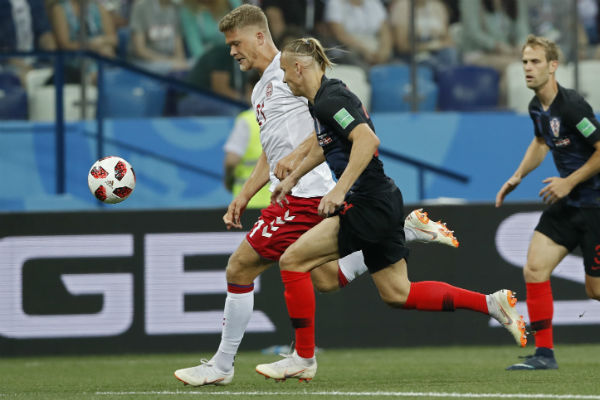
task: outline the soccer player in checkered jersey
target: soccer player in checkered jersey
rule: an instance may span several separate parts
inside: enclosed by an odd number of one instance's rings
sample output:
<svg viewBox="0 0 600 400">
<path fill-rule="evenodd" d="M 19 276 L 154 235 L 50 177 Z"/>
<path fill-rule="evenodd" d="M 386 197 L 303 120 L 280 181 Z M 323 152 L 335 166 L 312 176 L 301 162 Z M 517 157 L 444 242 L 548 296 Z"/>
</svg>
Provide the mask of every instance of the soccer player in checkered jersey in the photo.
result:
<svg viewBox="0 0 600 400">
<path fill-rule="evenodd" d="M 480 312 L 496 319 L 508 330 L 519 345 L 524 346 L 526 342 L 524 320 L 515 310 L 516 299 L 510 290 L 503 289 L 489 295 L 467 290 L 436 281 L 410 282 L 407 273 L 408 250 L 405 245 L 403 197 L 395 182 L 384 173 L 383 164 L 378 156 L 379 140 L 375 134 L 375 128 L 360 100 L 340 80 L 327 78 L 324 73 L 331 63 L 319 41 L 313 38 L 293 40 L 283 48 L 280 62 L 285 81 L 294 95 L 306 97 L 315 122 L 315 132 L 309 152 L 302 161 L 272 192 L 272 201 L 279 204 L 308 171 L 326 161 L 338 180 L 335 186 L 319 201 L 318 212 L 324 219 L 305 233 L 286 249 L 279 261 L 286 292 L 297 294 L 286 301 L 291 319 L 303 321 L 302 305 L 313 295 L 309 274 L 326 263 L 362 249 L 366 265 L 383 301 L 392 307 L 430 311 L 452 311 L 458 308 Z M 314 377 L 317 367 L 315 356 L 308 360 L 297 345 L 295 352 L 276 362 L 258 365 L 256 369 L 260 374 L 277 379 L 292 377 L 309 380 Z"/>
<path fill-rule="evenodd" d="M 522 362 L 509 366 L 509 370 L 557 369 L 558 365 L 554 356 L 552 323 L 553 313 L 553 298 L 550 280 L 551 273 L 568 253 L 578 246 L 581 247 L 584 261 L 586 294 L 593 299 L 600 300 L 600 126 L 590 106 L 583 97 L 573 90 L 564 88 L 557 83 L 555 75 L 559 62 L 559 48 L 555 43 L 545 38 L 530 35 L 522 49 L 522 58 L 526 85 L 536 93 L 529 105 L 529 111 L 534 127 L 534 137 L 515 173 L 503 184 L 496 197 L 496 207 L 501 206 L 505 197 L 518 186 L 522 179 L 540 165 L 550 149 L 560 177 L 547 177 L 539 194 L 549 206 L 542 214 L 531 239 L 524 271 L 527 294 L 527 305 L 531 329 L 535 334 L 536 352 Z"/>
<path fill-rule="evenodd" d="M 240 217 L 252 196 L 270 180 L 273 188 L 308 151 L 315 128 L 305 98 L 294 96 L 283 80 L 283 73 L 280 67 L 280 54 L 270 37 L 266 17 L 260 8 L 250 5 L 242 5 L 231 12 L 220 21 L 220 30 L 224 32 L 227 44 L 231 47 L 231 54 L 239 64 L 241 71 L 256 70 L 262 75 L 252 94 L 252 103 L 261 130 L 260 135 L 263 152 L 255 168 L 239 194 L 231 203 L 223 219 L 228 229 L 241 228 Z M 328 167 L 322 162 L 300 179 L 286 198 L 285 208 L 275 204 L 263 209 L 260 217 L 228 262 L 226 276 L 228 284 L 221 343 L 217 352 L 210 360 L 200 365 L 175 371 L 176 378 L 187 384 L 197 386 L 213 384 L 222 385 L 230 383 L 234 374 L 233 361 L 252 313 L 254 280 L 257 276 L 277 261 L 286 248 L 305 232 L 322 220 L 317 211 L 321 197 L 331 190 L 335 185 Z M 316 287 L 319 291 L 334 291 L 367 270 L 361 252 L 357 252 L 337 261 L 333 261 L 311 274 Z M 295 340 L 297 352 L 308 360 L 312 359 L 315 347 L 314 328 L 315 302 L 312 283 L 309 278 L 310 296 L 295 302 L 294 313 L 299 313 L 301 318 L 292 317 L 292 322 L 295 327 Z M 436 242 L 456 247 L 458 243 L 452 233 L 441 223 L 430 220 L 426 213 L 416 209 L 408 217 L 405 225 L 406 235 L 413 240 Z M 300 295 L 286 286 L 284 295 L 286 303 Z M 293 275 L 284 273 L 281 278 L 286 285 L 296 279 Z"/>
</svg>

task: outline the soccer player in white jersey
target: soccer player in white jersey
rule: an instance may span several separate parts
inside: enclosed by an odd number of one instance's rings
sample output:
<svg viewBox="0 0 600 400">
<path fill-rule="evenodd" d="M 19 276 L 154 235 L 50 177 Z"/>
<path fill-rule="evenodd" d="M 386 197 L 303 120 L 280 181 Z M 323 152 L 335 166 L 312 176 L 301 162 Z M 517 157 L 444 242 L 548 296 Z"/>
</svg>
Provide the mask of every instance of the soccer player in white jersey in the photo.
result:
<svg viewBox="0 0 600 400">
<path fill-rule="evenodd" d="M 242 71 L 257 70 L 262 76 L 252 92 L 252 103 L 261 130 L 260 135 L 263 152 L 254 170 L 239 194 L 231 203 L 223 219 L 228 229 L 242 228 L 240 217 L 252 196 L 270 180 L 272 189 L 309 150 L 314 129 L 313 120 L 309 112 L 306 98 L 294 96 L 283 80 L 283 73 L 280 67 L 280 54 L 273 42 L 269 31 L 266 17 L 260 8 L 252 5 L 242 5 L 229 13 L 220 21 L 219 28 L 224 34 L 233 56 Z M 322 220 L 317 211 L 320 199 L 335 186 L 329 167 L 324 162 L 305 175 L 286 198 L 285 208 L 275 203 L 262 210 L 260 217 L 238 248 L 230 257 L 226 270 L 227 287 L 221 343 L 216 354 L 209 360 L 200 365 L 175 371 L 175 377 L 185 383 L 195 386 L 210 385 L 224 385 L 230 383 L 234 374 L 233 361 L 252 313 L 254 278 L 276 262 L 286 249 L 305 232 Z M 311 291 L 313 282 L 319 291 L 332 291 L 344 286 L 367 269 L 360 251 L 339 260 L 331 262 L 312 273 Z M 292 324 L 295 329 L 295 349 L 298 355 L 309 361 L 314 355 L 315 342 L 314 335 L 315 302 L 313 297 L 293 304 L 300 304 L 300 309 L 295 309 Z M 407 240 L 435 241 L 455 247 L 459 245 L 451 232 L 442 224 L 431 221 L 423 211 L 415 210 L 407 218 L 405 228 Z M 296 294 L 286 290 L 284 294 L 287 304 Z M 294 277 L 281 275 L 284 283 Z"/>
</svg>

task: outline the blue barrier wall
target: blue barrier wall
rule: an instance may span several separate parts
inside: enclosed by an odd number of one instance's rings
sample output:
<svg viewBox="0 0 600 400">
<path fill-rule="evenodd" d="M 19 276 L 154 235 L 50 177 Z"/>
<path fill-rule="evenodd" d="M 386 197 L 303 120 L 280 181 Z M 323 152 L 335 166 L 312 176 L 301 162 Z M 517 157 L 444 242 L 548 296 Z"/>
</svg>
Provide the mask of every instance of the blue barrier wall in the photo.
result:
<svg viewBox="0 0 600 400">
<path fill-rule="evenodd" d="M 473 202 L 492 202 L 500 186 L 515 170 L 533 136 L 532 124 L 528 116 L 505 113 L 421 113 L 417 114 L 376 114 L 372 116 L 383 148 L 470 176 L 470 182 L 466 185 L 427 172 L 425 182 L 426 199 L 458 198 Z M 138 180 L 133 196 L 116 207 L 130 209 L 181 208 L 218 208 L 227 206 L 231 196 L 222 186 L 223 145 L 233 124 L 233 119 L 228 117 L 208 118 L 111 120 L 105 121 L 105 154 L 123 156 L 134 166 Z M 88 192 L 87 173 L 96 157 L 95 123 L 89 122 L 66 124 L 66 195 L 56 195 L 54 125 L 45 123 L 5 122 L 0 125 L 0 167 L 4 172 L 0 195 L 0 211 L 89 209 L 104 207 Z M 418 203 L 418 174 L 417 169 L 382 156 L 387 174 L 393 177 L 404 193 L 406 203 Z M 512 201 L 536 201 L 544 178 L 557 174 L 549 156 L 508 198 Z"/>
</svg>

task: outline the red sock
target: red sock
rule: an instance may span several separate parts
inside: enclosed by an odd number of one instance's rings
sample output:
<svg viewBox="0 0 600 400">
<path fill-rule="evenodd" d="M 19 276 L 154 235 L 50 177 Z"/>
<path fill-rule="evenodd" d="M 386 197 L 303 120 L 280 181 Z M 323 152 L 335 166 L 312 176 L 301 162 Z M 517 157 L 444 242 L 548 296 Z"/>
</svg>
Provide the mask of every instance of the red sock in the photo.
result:
<svg viewBox="0 0 600 400">
<path fill-rule="evenodd" d="M 299 356 L 305 358 L 310 358 L 314 357 L 315 339 L 314 324 L 316 304 L 313 286 L 310 274 L 310 272 L 297 272 L 284 270 L 280 272 L 285 289 L 284 294 L 289 316 L 295 331 L 296 342 L 295 343 L 296 350 Z"/>
<path fill-rule="evenodd" d="M 456 309 L 468 309 L 488 314 L 488 310 L 485 295 L 453 286 L 443 282 L 431 281 L 424 281 L 411 283 L 409 295 L 403 308 L 408 309 L 414 309 L 428 311 L 453 311 Z"/>
<path fill-rule="evenodd" d="M 527 295 L 527 304 L 531 329 L 536 332 L 534 334 L 536 347 L 542 347 L 553 348 L 553 333 L 552 329 L 553 307 L 553 298 L 550 280 L 538 283 L 526 283 Z"/>
</svg>

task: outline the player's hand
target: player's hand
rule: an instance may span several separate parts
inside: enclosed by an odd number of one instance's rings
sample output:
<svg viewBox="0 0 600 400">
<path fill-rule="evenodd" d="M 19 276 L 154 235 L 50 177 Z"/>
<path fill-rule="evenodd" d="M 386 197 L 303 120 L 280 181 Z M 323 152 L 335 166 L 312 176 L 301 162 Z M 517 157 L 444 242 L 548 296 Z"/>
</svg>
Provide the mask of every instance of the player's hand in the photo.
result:
<svg viewBox="0 0 600 400">
<path fill-rule="evenodd" d="M 337 191 L 335 186 L 333 189 L 322 198 L 318 207 L 318 213 L 321 217 L 326 218 L 335 214 L 336 211 L 340 208 L 344 201 L 345 197 L 345 193 L 338 190 Z"/>
<path fill-rule="evenodd" d="M 566 178 L 554 177 L 550 177 L 543 180 L 547 185 L 540 191 L 539 196 L 543 198 L 544 203 L 548 204 L 552 204 L 563 198 L 569 194 L 573 188 L 571 184 Z"/>
<path fill-rule="evenodd" d="M 274 171 L 274 175 L 280 180 L 285 179 L 293 170 L 295 166 L 296 162 L 296 158 L 295 154 L 291 153 L 278 161 L 275 167 Z"/>
<path fill-rule="evenodd" d="M 248 199 L 238 196 L 229 204 L 226 214 L 222 217 L 228 231 L 232 228 L 242 229 L 240 218 L 244 211 L 248 203 Z"/>
<path fill-rule="evenodd" d="M 283 207 L 283 202 L 289 203 L 286 197 L 286 194 L 290 193 L 292 189 L 296 184 L 297 182 L 290 177 L 287 177 L 278 184 L 272 193 L 271 198 L 271 204 L 277 204 Z"/>
<path fill-rule="evenodd" d="M 499 207 L 502 205 L 504 198 L 518 186 L 522 179 L 517 177 L 513 176 L 505 182 L 499 191 L 496 196 L 495 207 Z"/>
</svg>

